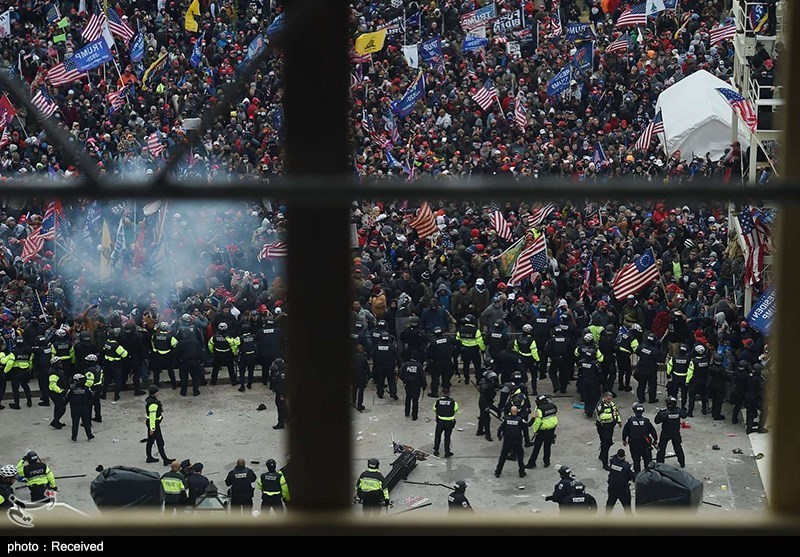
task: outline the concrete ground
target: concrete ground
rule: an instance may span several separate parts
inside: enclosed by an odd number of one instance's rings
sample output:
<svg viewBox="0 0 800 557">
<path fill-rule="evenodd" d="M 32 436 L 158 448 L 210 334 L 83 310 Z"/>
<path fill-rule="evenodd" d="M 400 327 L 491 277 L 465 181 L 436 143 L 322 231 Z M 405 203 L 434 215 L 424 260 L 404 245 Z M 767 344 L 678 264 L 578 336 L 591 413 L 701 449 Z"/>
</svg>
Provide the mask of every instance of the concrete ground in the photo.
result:
<svg viewBox="0 0 800 557">
<path fill-rule="evenodd" d="M 462 478 L 468 485 L 467 496 L 476 511 L 513 510 L 535 513 L 558 513 L 558 505 L 544 501 L 558 479 L 557 466 L 567 464 L 602 506 L 605 502 L 607 474 L 597 460 L 599 445 L 594 423 L 571 405 L 578 401 L 572 386 L 565 397 L 554 399 L 559 408 L 559 425 L 550 468 L 529 469 L 527 478 L 519 479 L 515 463 L 508 462 L 500 479 L 493 476 L 501 444 L 475 436 L 477 417 L 477 392 L 473 385 L 455 384 L 451 393 L 461 407 L 453 437 L 453 458 L 427 458 L 408 476 L 410 481 L 450 484 Z M 287 430 L 273 431 L 276 415 L 272 393 L 259 383 L 244 394 L 227 385 L 203 388 L 203 396 L 183 398 L 167 387 L 161 391 L 164 408 L 163 430 L 169 457 L 204 462 L 206 475 L 224 490 L 224 478 L 239 456 L 247 460 L 258 475 L 265 470 L 264 461 L 273 457 L 281 467 L 285 461 Z M 81 429 L 78 443 L 71 442 L 69 427 L 58 431 L 49 427 L 53 408 L 38 407 L 0 410 L 2 433 L 0 464 L 15 463 L 29 450 L 36 450 L 57 475 L 87 474 L 84 478 L 59 480 L 59 498 L 88 513 L 97 513 L 88 490 L 97 466 L 130 465 L 162 473 L 167 469 L 160 464 L 144 464 L 144 399 L 127 390 L 119 402 L 103 401 L 103 424 L 93 424 L 96 439 L 88 443 Z M 712 421 L 710 416 L 700 416 L 686 420 L 692 428 L 682 430 L 687 461 L 687 471 L 704 482 L 704 500 L 721 506 L 701 505 L 700 513 L 765 510 L 767 503 L 761 476 L 743 425 Z M 383 474 L 388 473 L 393 457 L 391 439 L 432 453 L 434 424 L 432 408 L 434 399 L 422 396 L 419 421 L 411 421 L 403 416 L 403 390 L 400 386 L 400 401 L 376 398 L 372 384 L 367 388 L 364 413 L 353 412 L 354 478 L 365 469 L 368 457 L 379 457 Z M 390 495 L 395 503 L 389 514 L 398 513 L 420 498 L 429 498 L 432 505 L 413 513 L 443 513 L 449 491 L 442 487 L 400 483 Z M 633 393 L 621 393 L 617 401 L 624 420 L 629 416 Z M 765 436 L 759 436 L 757 452 L 768 454 Z M 616 431 L 612 453 L 621 447 L 621 430 Z M 647 417 L 654 417 L 656 405 L 645 405 Z M 255 411 L 262 401 L 268 408 L 264 411 Z M 499 422 L 492 417 L 493 437 Z M 662 402 L 666 396 L 661 388 L 658 395 Z M 723 409 L 730 418 L 730 406 Z M 70 424 L 68 412 L 63 421 Z M 721 450 L 711 450 L 715 443 Z M 738 448 L 743 454 L 731 453 Z M 614 512 L 622 514 L 619 505 Z"/>
</svg>

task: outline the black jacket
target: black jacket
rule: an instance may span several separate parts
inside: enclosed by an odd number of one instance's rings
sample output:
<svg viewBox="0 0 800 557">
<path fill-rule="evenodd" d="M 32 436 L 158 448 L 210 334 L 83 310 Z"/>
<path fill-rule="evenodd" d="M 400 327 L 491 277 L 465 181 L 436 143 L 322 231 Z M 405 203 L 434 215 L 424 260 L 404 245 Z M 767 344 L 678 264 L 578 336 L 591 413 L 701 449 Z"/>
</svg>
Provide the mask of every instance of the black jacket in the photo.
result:
<svg viewBox="0 0 800 557">
<path fill-rule="evenodd" d="M 252 484 L 258 479 L 253 470 L 245 466 L 241 467 L 237 466 L 229 472 L 225 480 L 225 484 L 231 488 L 230 493 L 232 497 L 251 498 L 254 490 Z"/>
</svg>

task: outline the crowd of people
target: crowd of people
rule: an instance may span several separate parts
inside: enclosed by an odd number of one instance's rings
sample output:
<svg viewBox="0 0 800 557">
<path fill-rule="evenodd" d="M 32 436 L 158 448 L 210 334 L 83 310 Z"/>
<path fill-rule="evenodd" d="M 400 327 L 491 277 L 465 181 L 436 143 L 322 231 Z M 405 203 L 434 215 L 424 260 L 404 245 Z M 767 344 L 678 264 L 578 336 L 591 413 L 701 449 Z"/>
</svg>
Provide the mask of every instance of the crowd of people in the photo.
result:
<svg viewBox="0 0 800 557">
<path fill-rule="evenodd" d="M 478 383 L 481 417 L 478 433 L 491 439 L 493 412 L 505 427 L 519 414 L 526 446 L 555 432 L 537 412 L 551 402 L 538 393 L 568 393 L 574 384 L 587 415 L 597 420 L 603 466 L 609 466 L 606 424 L 622 424 L 613 400 L 619 392 L 635 390 L 640 404 L 655 404 L 658 373 L 666 368 L 671 408 L 692 417 L 696 400 L 719 421 L 723 402 L 730 401 L 734 424 L 745 406 L 748 431 L 767 431 L 763 386 L 770 355 L 764 334 L 749 326 L 741 309 L 747 263 L 725 206 L 712 202 L 685 206 L 642 200 L 542 203 L 510 201 L 498 206 L 429 200 L 435 231 L 421 236 L 414 207 L 401 199 L 352 203 L 354 406 L 363 411 L 363 391 L 373 379 L 378 397 L 399 398 L 397 379 L 406 384 L 406 415 L 416 420 L 420 395 L 443 398 L 455 380 Z M 274 390 L 280 430 L 286 422 L 285 322 L 289 299 L 282 268 L 285 207 L 273 202 L 181 206 L 7 199 L 0 224 L 3 347 L 0 351 L 0 393 L 11 387 L 15 412 L 32 405 L 31 380 L 38 381 L 41 406 L 54 405 L 53 428 L 60 429 L 67 402 L 72 406 L 72 440 L 81 422 L 91 440 L 91 420 L 102 421 L 101 402 L 112 387 L 117 400 L 130 379 L 135 397 L 167 382 L 187 396 L 190 379 L 195 396 L 225 368 L 230 383 L 242 392 L 260 381 Z M 358 176 L 467 177 L 473 174 L 509 174 L 523 179 L 549 174 L 585 181 L 628 175 L 668 181 L 741 174 L 737 144 L 719 161 L 633 146 L 652 117 L 657 94 L 700 68 L 727 80 L 732 72 L 733 43 L 710 44 L 709 31 L 727 16 L 725 1 L 679 0 L 680 9 L 663 11 L 646 27 L 632 29 L 628 56 L 604 51 L 622 33 L 614 24 L 626 2 L 497 2 L 497 13 L 522 8 L 537 37 L 521 42 L 518 56 L 489 32 L 483 49 L 465 53 L 459 17 L 486 2 L 352 2 L 353 37 L 401 19 L 404 27 L 367 61 L 353 54 L 352 107 L 354 170 Z M 39 1 L 0 3 L 0 12 L 11 7 L 11 34 L 0 39 L 0 66 L 28 82 L 32 95 L 43 88 L 59 107 L 54 116 L 109 176 L 156 170 L 188 134 L 182 123 L 215 105 L 218 88 L 233 79 L 252 39 L 282 12 L 281 2 L 202 1 L 197 34 L 184 27 L 187 2 L 117 1 L 108 5 L 145 43 L 143 60 L 132 63 L 128 47 L 117 37 L 117 66 L 90 71 L 87 77 L 57 87 L 48 83 L 47 71 L 85 43 L 81 35 L 96 7 L 72 0 L 57 2 L 66 25 L 47 20 L 51 4 Z M 188 178 L 263 177 L 282 173 L 281 51 L 275 48 L 249 84 L 247 96 L 207 130 L 182 171 Z M 55 179 L 81 175 L 48 140 L 37 117 L 18 107 L 0 142 L 0 173 L 5 180 L 38 173 Z M 596 48 L 592 69 L 575 73 L 568 94 L 547 97 L 547 83 L 571 57 L 566 24 L 590 20 Z M 425 98 L 406 118 L 397 118 L 390 109 L 417 75 L 404 58 L 403 45 L 441 37 L 442 60 L 423 65 Z M 545 235 L 547 263 L 512 282 L 507 249 L 530 235 Z M 651 253 L 659 276 L 620 300 L 614 295 L 614 276 Z M 499 100 L 484 111 L 471 96 L 491 78 Z M 752 60 L 754 72 L 774 72 L 781 50 L 770 56 L 762 48 Z M 107 94 L 129 83 L 135 84 L 124 105 L 110 113 Z M 31 239 L 49 217 L 59 223 L 32 256 Z M 164 53 L 169 65 L 151 84 L 143 72 Z M 516 101 L 524 105 L 524 125 L 514 120 Z M 192 64 L 196 41 L 201 41 L 201 60 Z M 446 456 L 451 455 L 447 425 L 443 426 Z M 164 152 L 147 145 L 154 132 Z M 755 297 L 768 286 L 762 281 L 753 285 Z M 557 16 L 563 29 L 560 37 L 553 32 Z M 499 231 L 497 214 L 509 230 Z"/>
</svg>

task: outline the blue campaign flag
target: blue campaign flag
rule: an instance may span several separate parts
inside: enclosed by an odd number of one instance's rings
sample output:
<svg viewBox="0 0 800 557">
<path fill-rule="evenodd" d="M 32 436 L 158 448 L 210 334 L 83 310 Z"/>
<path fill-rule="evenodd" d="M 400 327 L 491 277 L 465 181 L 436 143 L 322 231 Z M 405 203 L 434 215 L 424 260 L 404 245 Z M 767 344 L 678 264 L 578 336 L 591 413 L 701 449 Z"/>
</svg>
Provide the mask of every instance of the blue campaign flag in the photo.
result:
<svg viewBox="0 0 800 557">
<path fill-rule="evenodd" d="M 757 303 L 753 306 L 746 322 L 753 328 L 764 334 L 769 334 L 772 323 L 774 319 L 776 307 L 775 298 L 775 289 L 771 286 L 762 294 Z"/>
<path fill-rule="evenodd" d="M 132 63 L 140 62 L 144 56 L 144 44 L 143 35 L 140 31 L 134 38 L 131 43 L 129 55 L 130 59 Z"/>
<path fill-rule="evenodd" d="M 594 41 L 590 41 L 577 48 L 572 63 L 580 71 L 587 71 L 591 72 L 593 70 L 594 52 Z"/>
<path fill-rule="evenodd" d="M 549 97 L 553 97 L 565 91 L 569 88 L 572 74 L 572 65 L 567 65 L 560 71 L 548 82 L 547 93 Z"/>
<path fill-rule="evenodd" d="M 599 142 L 595 144 L 595 149 L 592 160 L 595 164 L 595 166 L 599 168 L 602 164 L 607 162 L 607 158 L 604 151 L 602 146 Z"/>
<path fill-rule="evenodd" d="M 405 23 L 406 27 L 419 27 L 421 24 L 421 11 L 418 11 L 411 15 L 406 18 Z"/>
<path fill-rule="evenodd" d="M 190 64 L 196 68 L 199 64 L 202 58 L 202 55 L 204 39 L 200 36 L 195 42 L 192 54 L 190 58 Z"/>
<path fill-rule="evenodd" d="M 268 41 L 263 33 L 258 33 L 251 41 L 248 46 L 246 55 L 241 63 L 237 65 L 237 69 L 241 69 L 249 62 L 260 54 L 267 47 Z"/>
<path fill-rule="evenodd" d="M 474 51 L 478 50 L 484 47 L 488 42 L 489 39 L 474 35 L 466 35 L 462 44 L 462 51 L 465 52 Z"/>
<path fill-rule="evenodd" d="M 284 13 L 280 13 L 272 22 L 268 27 L 266 31 L 267 36 L 271 39 L 275 39 L 284 29 L 285 25 L 284 17 Z"/>
<path fill-rule="evenodd" d="M 443 58 L 441 42 L 441 36 L 437 36 L 419 44 L 418 49 L 421 59 L 429 65 L 443 65 Z"/>
<path fill-rule="evenodd" d="M 425 79 L 421 70 L 417 76 L 407 89 L 403 97 L 397 101 L 393 101 L 391 104 L 392 111 L 400 117 L 404 118 L 412 112 L 416 102 L 424 97 L 425 89 Z"/>
<path fill-rule="evenodd" d="M 573 41 L 583 39 L 591 39 L 596 37 L 593 30 L 591 24 L 579 23 L 568 23 L 566 26 L 566 35 L 568 40 Z"/>
<path fill-rule="evenodd" d="M 103 37 L 100 38 L 87 44 L 87 45 L 75 52 L 72 60 L 75 64 L 78 71 L 83 72 L 87 72 L 108 62 L 113 60 L 113 55 Z"/>
</svg>

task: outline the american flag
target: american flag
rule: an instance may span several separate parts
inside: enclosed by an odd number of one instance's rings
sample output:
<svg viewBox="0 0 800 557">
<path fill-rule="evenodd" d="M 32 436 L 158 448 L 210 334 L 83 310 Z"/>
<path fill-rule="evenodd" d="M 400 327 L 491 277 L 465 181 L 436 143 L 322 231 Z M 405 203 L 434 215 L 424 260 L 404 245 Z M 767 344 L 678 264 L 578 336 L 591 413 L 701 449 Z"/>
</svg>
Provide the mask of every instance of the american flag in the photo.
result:
<svg viewBox="0 0 800 557">
<path fill-rule="evenodd" d="M 467 67 L 467 75 L 469 79 L 473 80 L 477 80 L 478 78 L 473 66 L 471 62 L 469 61 L 468 60 Z"/>
<path fill-rule="evenodd" d="M 645 286 L 660 276 L 655 257 L 651 248 L 633 262 L 626 265 L 616 274 L 612 285 L 614 297 L 618 300 L 625 300 L 629 294 L 634 294 L 640 290 Z"/>
<path fill-rule="evenodd" d="M 594 264 L 593 259 L 593 254 L 590 250 L 588 260 L 586 265 L 583 283 L 581 287 L 579 300 L 587 297 L 590 301 L 592 298 L 592 294 L 590 281 L 591 275 L 591 270 Z"/>
<path fill-rule="evenodd" d="M 483 110 L 487 110 L 494 102 L 499 102 L 499 98 L 497 90 L 491 80 L 487 80 L 483 87 L 474 94 L 471 95 L 472 99 L 480 105 Z"/>
<path fill-rule="evenodd" d="M 627 52 L 629 48 L 630 36 L 626 33 L 620 37 L 616 40 L 609 44 L 606 48 L 606 53 L 621 52 Z"/>
<path fill-rule="evenodd" d="M 102 35 L 106 22 L 106 17 L 104 13 L 100 12 L 92 14 L 81 34 L 85 41 L 90 42 L 97 40 Z"/>
<path fill-rule="evenodd" d="M 630 26 L 647 26 L 646 3 L 640 4 L 629 6 L 620 16 L 616 24 L 617 27 Z"/>
<path fill-rule="evenodd" d="M 258 261 L 262 261 L 269 258 L 284 258 L 288 256 L 288 251 L 286 243 L 279 241 L 278 242 L 265 244 L 257 257 Z"/>
<path fill-rule="evenodd" d="M 603 163 L 607 163 L 607 158 L 604 151 L 603 147 L 600 143 L 596 143 L 595 149 L 594 151 L 592 160 L 598 169 Z"/>
<path fill-rule="evenodd" d="M 438 229 L 436 223 L 429 205 L 427 202 L 423 202 L 418 210 L 415 218 L 410 222 L 410 226 L 416 230 L 420 238 L 426 238 L 433 235 Z"/>
<path fill-rule="evenodd" d="M 3 128 L 2 136 L 0 136 L 0 149 L 4 148 L 7 145 L 11 143 L 11 137 L 10 135 L 8 125 Z"/>
<path fill-rule="evenodd" d="M 27 263 L 41 252 L 45 241 L 53 240 L 55 238 L 57 226 L 62 212 L 60 201 L 50 202 L 46 211 L 41 225 L 30 233 L 27 238 L 22 240 L 23 248 L 21 257 L 23 262 Z"/>
<path fill-rule="evenodd" d="M 126 102 L 128 93 L 130 90 L 130 84 L 129 84 L 116 91 L 112 92 L 107 95 L 107 99 L 110 105 L 110 114 L 120 109 Z"/>
<path fill-rule="evenodd" d="M 532 227 L 539 226 L 551 212 L 555 210 L 554 204 L 550 203 L 531 210 L 527 220 L 523 215 L 523 223 L 528 227 Z"/>
<path fill-rule="evenodd" d="M 127 45 L 135 35 L 135 33 L 131 27 L 124 21 L 120 17 L 115 10 L 109 7 L 107 10 L 107 15 L 109 28 L 113 34 L 119 36 Z"/>
<path fill-rule="evenodd" d="M 159 137 L 157 132 L 154 131 L 147 139 L 147 148 L 150 153 L 153 157 L 158 158 L 162 152 L 164 147 Z"/>
<path fill-rule="evenodd" d="M 710 36 L 710 44 L 713 46 L 725 40 L 729 40 L 735 38 L 736 34 L 736 25 L 733 18 L 729 18 L 719 23 L 719 25 L 711 29 Z"/>
<path fill-rule="evenodd" d="M 553 2 L 553 10 L 550 16 L 550 31 L 547 37 L 557 37 L 561 36 L 563 32 L 563 28 L 560 15 L 560 2 Z"/>
<path fill-rule="evenodd" d="M 719 88 L 716 90 L 720 93 L 753 133 L 756 132 L 758 125 L 758 117 L 750 102 L 734 90 L 727 88 Z"/>
<path fill-rule="evenodd" d="M 372 135 L 374 132 L 374 128 L 371 121 L 371 116 L 367 113 L 366 109 L 362 109 L 362 132 L 366 135 Z"/>
<path fill-rule="evenodd" d="M 70 83 L 87 76 L 88 74 L 79 72 L 73 60 L 70 58 L 54 66 L 48 70 L 46 78 L 53 86 L 58 86 Z"/>
<path fill-rule="evenodd" d="M 548 265 L 546 239 L 544 233 L 532 231 L 533 239 L 528 241 L 516 261 L 513 268 L 511 277 L 508 282 L 508 286 L 515 286 L 520 284 L 526 279 L 530 277 L 534 271 L 540 271 L 545 269 Z M 536 279 L 531 277 L 532 282 Z"/>
<path fill-rule="evenodd" d="M 643 150 L 647 150 L 650 146 L 654 137 L 657 137 L 657 134 L 664 133 L 664 128 L 662 112 L 659 110 L 653 119 L 645 128 L 642 134 L 634 146 L 635 149 Z"/>
<path fill-rule="evenodd" d="M 499 208 L 495 206 L 491 206 L 492 211 L 490 215 L 490 221 L 493 227 L 497 232 L 498 236 L 508 241 L 512 240 L 512 233 L 511 228 Z"/>
<path fill-rule="evenodd" d="M 745 206 L 737 218 L 739 226 L 739 241 L 745 257 L 745 270 L 744 281 L 747 286 L 761 280 L 764 267 L 764 256 L 769 248 L 769 239 L 771 235 L 771 228 L 764 223 L 760 210 L 754 207 Z"/>
<path fill-rule="evenodd" d="M 32 98 L 32 102 L 38 110 L 43 118 L 49 118 L 57 111 L 58 107 L 56 103 L 49 97 L 42 87 Z"/>
<path fill-rule="evenodd" d="M 524 133 L 527 122 L 527 118 L 524 103 L 525 98 L 521 91 L 517 95 L 515 102 L 514 115 L 514 122 Z"/>
</svg>

